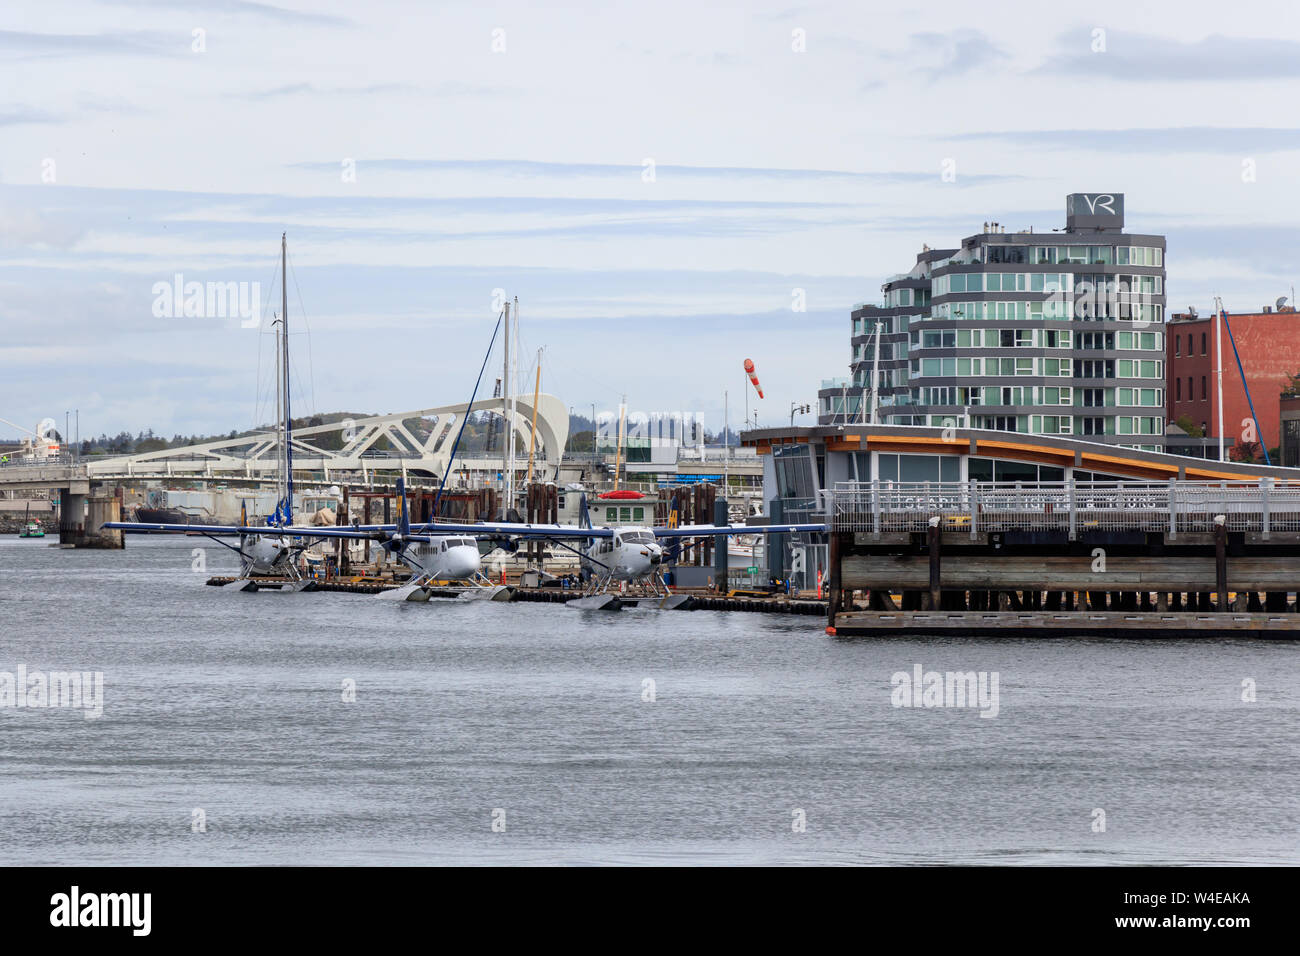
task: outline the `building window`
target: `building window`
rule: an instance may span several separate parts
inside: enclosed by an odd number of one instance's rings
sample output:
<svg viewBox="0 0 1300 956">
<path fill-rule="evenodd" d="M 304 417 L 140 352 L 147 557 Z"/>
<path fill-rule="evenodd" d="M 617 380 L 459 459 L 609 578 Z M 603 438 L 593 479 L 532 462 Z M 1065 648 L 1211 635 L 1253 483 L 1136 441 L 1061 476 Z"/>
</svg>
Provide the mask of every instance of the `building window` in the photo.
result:
<svg viewBox="0 0 1300 956">
<path fill-rule="evenodd" d="M 1176 379 L 1176 401 L 1182 401 L 1181 390 L 1181 379 Z"/>
<path fill-rule="evenodd" d="M 1190 375 L 1188 378 L 1188 401 L 1194 400 L 1194 378 Z"/>
<path fill-rule="evenodd" d="M 1204 355 L 1208 354 L 1207 351 L 1207 338 L 1206 333 L 1203 332 L 1201 336 L 1201 354 Z"/>
<path fill-rule="evenodd" d="M 1177 336 L 1175 336 L 1175 352 L 1176 356 L 1181 356 L 1181 339 Z"/>
<path fill-rule="evenodd" d="M 1202 375 L 1201 380 L 1201 400 L 1203 401 L 1207 399 L 1207 392 L 1206 377 Z"/>
</svg>

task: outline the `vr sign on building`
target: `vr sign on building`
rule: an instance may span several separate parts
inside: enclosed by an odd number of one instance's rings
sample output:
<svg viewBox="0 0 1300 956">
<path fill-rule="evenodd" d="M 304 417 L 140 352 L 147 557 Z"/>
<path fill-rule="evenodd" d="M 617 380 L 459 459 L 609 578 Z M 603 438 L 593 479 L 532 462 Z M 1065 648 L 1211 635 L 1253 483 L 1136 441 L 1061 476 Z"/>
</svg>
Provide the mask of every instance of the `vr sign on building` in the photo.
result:
<svg viewBox="0 0 1300 956">
<path fill-rule="evenodd" d="M 1124 225 L 1124 195 L 1116 193 L 1076 193 L 1067 195 L 1067 229 L 1122 229 Z"/>
</svg>

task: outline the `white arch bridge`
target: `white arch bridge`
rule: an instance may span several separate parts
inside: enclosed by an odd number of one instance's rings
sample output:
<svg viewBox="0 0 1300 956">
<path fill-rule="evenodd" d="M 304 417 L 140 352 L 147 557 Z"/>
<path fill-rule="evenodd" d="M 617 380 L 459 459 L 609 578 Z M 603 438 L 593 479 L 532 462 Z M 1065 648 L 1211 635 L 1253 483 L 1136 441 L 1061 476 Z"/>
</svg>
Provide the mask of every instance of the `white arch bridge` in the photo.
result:
<svg viewBox="0 0 1300 956">
<path fill-rule="evenodd" d="M 324 481 L 370 481 L 375 474 L 428 477 L 438 481 L 446 471 L 461 422 L 471 410 L 470 402 L 294 429 L 291 438 L 294 471 L 317 473 Z M 258 482 L 275 480 L 280 439 L 273 430 L 246 436 L 126 456 L 83 460 L 80 465 L 89 480 L 175 478 L 193 479 L 208 478 Z M 542 480 L 555 480 L 568 435 L 568 407 L 555 396 L 543 394 L 537 399 L 534 474 Z M 491 412 L 501 418 L 496 447 L 504 449 L 508 431 L 517 439 L 516 468 L 525 470 L 534 418 L 533 398 L 518 395 L 513 412 L 501 409 L 501 399 L 473 403 L 473 412 Z M 489 458 L 457 457 L 456 471 L 497 473 L 503 469 L 500 452 Z M 392 449 L 380 451 L 375 448 L 384 438 Z M 325 449 L 322 444 L 341 444 L 337 450 Z"/>
</svg>

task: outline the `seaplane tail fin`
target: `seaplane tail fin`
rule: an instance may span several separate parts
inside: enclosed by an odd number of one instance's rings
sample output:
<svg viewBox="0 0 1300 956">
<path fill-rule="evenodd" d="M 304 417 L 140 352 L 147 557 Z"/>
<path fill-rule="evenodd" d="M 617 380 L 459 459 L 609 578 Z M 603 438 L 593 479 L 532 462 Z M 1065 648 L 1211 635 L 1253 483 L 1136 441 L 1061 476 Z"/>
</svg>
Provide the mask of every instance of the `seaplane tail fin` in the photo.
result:
<svg viewBox="0 0 1300 956">
<path fill-rule="evenodd" d="M 587 501 L 587 497 L 585 491 L 581 495 L 580 499 L 579 514 L 579 527 L 583 529 L 590 529 L 592 526 Z"/>
<path fill-rule="evenodd" d="M 396 484 L 398 500 L 398 532 L 404 538 L 409 536 L 411 532 L 404 478 L 398 476 Z"/>
<path fill-rule="evenodd" d="M 247 504 L 245 499 L 240 499 L 240 509 L 239 526 L 242 528 L 248 526 L 247 515 Z"/>
</svg>

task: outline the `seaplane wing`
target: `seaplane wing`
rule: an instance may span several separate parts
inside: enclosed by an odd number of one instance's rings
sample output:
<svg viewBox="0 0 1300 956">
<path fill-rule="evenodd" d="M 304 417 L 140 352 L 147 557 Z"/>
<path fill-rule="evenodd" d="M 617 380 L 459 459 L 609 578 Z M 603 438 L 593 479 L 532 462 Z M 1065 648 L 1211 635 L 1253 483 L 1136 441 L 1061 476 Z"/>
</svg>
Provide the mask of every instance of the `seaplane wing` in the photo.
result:
<svg viewBox="0 0 1300 956">
<path fill-rule="evenodd" d="M 613 537 L 614 531 L 609 528 L 582 528 L 570 525 L 507 523 L 488 523 L 458 524 L 437 522 L 439 523 L 417 525 L 420 534 L 435 536 L 458 536 L 482 538 L 510 538 L 551 540 L 605 538 Z M 352 530 L 362 532 L 380 532 L 393 533 L 398 530 L 397 524 L 365 525 L 352 526 Z M 309 533 L 304 529 L 297 529 L 294 533 Z"/>
<path fill-rule="evenodd" d="M 658 527 L 651 529 L 657 538 L 702 537 L 720 535 L 810 533 L 827 532 L 827 527 L 823 524 L 782 524 L 780 525 L 732 525 L 728 526 L 702 525 L 681 526 L 676 528 Z"/>
<path fill-rule="evenodd" d="M 286 536 L 308 538 L 328 538 L 382 541 L 386 540 L 401 541 L 414 541 L 427 543 L 445 536 L 441 533 L 399 533 L 393 525 L 383 527 L 367 526 L 358 527 L 346 526 L 319 527 L 315 526 L 293 526 L 276 529 L 274 533 Z"/>
<path fill-rule="evenodd" d="M 129 522 L 108 522 L 101 525 L 102 528 L 115 529 L 133 533 L 191 533 L 205 535 L 224 535 L 229 536 L 271 534 L 281 534 L 280 529 L 264 526 L 173 524 L 164 524 Z"/>
<path fill-rule="evenodd" d="M 361 529 L 347 527 L 319 526 L 224 525 L 173 524 L 128 522 L 107 522 L 100 527 L 135 533 L 185 533 L 209 536 L 260 536 L 273 537 L 374 539 L 380 537 L 381 528 Z M 408 539 L 426 542 L 430 540 L 430 535 L 409 534 L 402 536 Z M 388 535 L 392 534 L 395 526 L 387 526 Z"/>
</svg>

